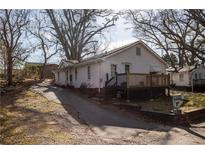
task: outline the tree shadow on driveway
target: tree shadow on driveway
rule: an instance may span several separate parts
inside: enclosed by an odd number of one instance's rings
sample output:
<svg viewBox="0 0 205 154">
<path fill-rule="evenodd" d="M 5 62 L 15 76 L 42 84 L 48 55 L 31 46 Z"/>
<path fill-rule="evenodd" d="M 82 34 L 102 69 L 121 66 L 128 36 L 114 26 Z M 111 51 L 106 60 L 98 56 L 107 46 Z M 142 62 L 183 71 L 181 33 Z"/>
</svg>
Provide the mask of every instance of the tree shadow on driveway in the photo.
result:
<svg viewBox="0 0 205 154">
<path fill-rule="evenodd" d="M 107 109 L 105 109 L 94 103 L 91 103 L 91 100 L 87 98 L 79 96 L 80 95 L 76 94 L 69 89 L 65 88 L 58 87 L 53 85 L 44 85 L 38 84 L 35 88 L 42 89 L 41 91 L 48 99 L 49 95 L 52 95 L 56 95 L 55 96 L 65 109 L 66 110 L 70 113 L 70 107 L 72 110 L 72 114 L 73 118 L 74 118 L 81 123 L 85 123 L 94 128 L 97 128 L 101 130 L 101 131 L 105 131 L 111 127 L 112 131 L 116 130 L 116 133 L 124 133 L 121 131 L 131 132 L 135 130 L 140 131 L 138 132 L 149 131 L 153 131 L 169 133 L 172 129 L 177 127 L 177 126 L 171 126 L 165 125 L 155 122 L 145 120 L 144 118 L 139 116 L 138 118 L 134 119 L 126 116 L 120 113 Z M 193 130 L 190 126 L 186 127 L 184 127 L 178 126 L 178 129 L 179 128 L 184 130 L 189 133 L 202 139 L 205 139 L 205 136 L 202 135 Z M 122 128 L 124 129 L 119 129 Z"/>
</svg>

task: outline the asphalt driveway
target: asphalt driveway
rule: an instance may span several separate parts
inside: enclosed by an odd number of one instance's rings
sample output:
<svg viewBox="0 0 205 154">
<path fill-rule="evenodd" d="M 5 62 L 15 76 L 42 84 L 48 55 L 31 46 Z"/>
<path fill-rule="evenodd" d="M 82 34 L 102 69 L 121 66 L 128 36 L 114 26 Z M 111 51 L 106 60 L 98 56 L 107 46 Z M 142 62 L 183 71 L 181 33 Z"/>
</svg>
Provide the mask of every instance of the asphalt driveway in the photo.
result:
<svg viewBox="0 0 205 154">
<path fill-rule="evenodd" d="M 81 97 L 68 89 L 57 87 L 48 83 L 41 83 L 31 87 L 31 89 L 45 96 L 49 100 L 56 101 L 54 102 L 60 103 L 64 106 L 68 105 L 78 114 L 74 118 L 80 123 L 84 121 L 99 138 L 107 140 L 112 139 L 123 140 L 127 140 L 131 143 L 139 143 L 135 141 L 138 141 L 142 144 L 205 144 L 205 122 L 201 123 L 195 127 L 191 128 L 180 128 L 168 126 L 148 121 L 144 119 L 138 118 L 132 118 L 118 112 L 117 112 L 103 108 L 96 104 L 91 102 L 89 99 Z"/>
</svg>

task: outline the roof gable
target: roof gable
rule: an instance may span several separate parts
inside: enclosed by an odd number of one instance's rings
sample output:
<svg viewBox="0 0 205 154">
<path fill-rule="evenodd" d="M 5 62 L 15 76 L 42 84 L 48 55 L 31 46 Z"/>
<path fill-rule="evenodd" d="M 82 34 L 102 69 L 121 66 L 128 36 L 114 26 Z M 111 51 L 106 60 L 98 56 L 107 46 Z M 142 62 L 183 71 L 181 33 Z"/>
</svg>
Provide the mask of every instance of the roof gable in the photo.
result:
<svg viewBox="0 0 205 154">
<path fill-rule="evenodd" d="M 127 49 L 128 49 L 135 46 L 140 44 L 141 45 L 147 49 L 147 51 L 160 61 L 162 63 L 165 65 L 167 65 L 167 63 L 155 52 L 147 45 L 142 41 L 141 40 L 136 42 L 135 42 L 131 44 L 124 46 L 117 50 L 116 50 L 113 52 L 105 56 L 104 58 L 107 58 L 123 52 L 127 51 Z"/>
</svg>

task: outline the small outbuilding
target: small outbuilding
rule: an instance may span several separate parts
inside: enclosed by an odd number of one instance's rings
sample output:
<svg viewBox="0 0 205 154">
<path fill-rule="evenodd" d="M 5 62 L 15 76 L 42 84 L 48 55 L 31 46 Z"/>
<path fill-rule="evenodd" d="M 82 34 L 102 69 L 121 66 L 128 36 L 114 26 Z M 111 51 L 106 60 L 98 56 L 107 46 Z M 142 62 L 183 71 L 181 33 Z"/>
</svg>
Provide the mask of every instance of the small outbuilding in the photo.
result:
<svg viewBox="0 0 205 154">
<path fill-rule="evenodd" d="M 194 90 L 194 88 L 199 89 L 205 89 L 205 66 L 202 62 L 202 64 L 197 64 L 193 66 L 186 66 L 182 68 L 179 68 L 177 72 L 172 69 L 167 69 L 167 70 L 170 74 L 170 81 L 171 85 L 175 86 L 182 89 L 190 89 Z"/>
</svg>

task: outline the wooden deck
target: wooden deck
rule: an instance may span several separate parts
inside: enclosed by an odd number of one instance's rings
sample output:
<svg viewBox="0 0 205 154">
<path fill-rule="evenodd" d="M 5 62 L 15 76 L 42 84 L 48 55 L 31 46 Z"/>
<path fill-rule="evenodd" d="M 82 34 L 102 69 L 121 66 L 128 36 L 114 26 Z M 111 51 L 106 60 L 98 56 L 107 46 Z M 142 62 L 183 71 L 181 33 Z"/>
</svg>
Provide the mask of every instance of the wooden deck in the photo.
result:
<svg viewBox="0 0 205 154">
<path fill-rule="evenodd" d="M 131 73 L 123 73 L 119 74 L 116 74 L 116 76 L 111 78 L 110 80 L 106 81 L 106 87 L 113 86 L 117 87 L 131 88 L 136 87 L 134 88 L 140 87 L 138 88 L 149 87 L 168 87 L 170 84 L 170 80 L 169 75 L 159 74 L 149 74 Z"/>
<path fill-rule="evenodd" d="M 149 74 L 131 73 L 120 73 L 122 74 L 117 74 L 105 83 L 105 90 L 106 88 L 108 92 L 106 93 L 111 93 L 115 94 L 120 91 L 121 94 L 125 97 L 133 98 L 136 97 L 143 98 L 147 97 L 151 97 L 151 98 L 155 96 L 157 97 L 163 95 L 169 95 L 169 91 L 170 79 L 169 75 L 161 74 Z M 166 94 L 166 89 L 168 89 L 168 94 Z"/>
</svg>

